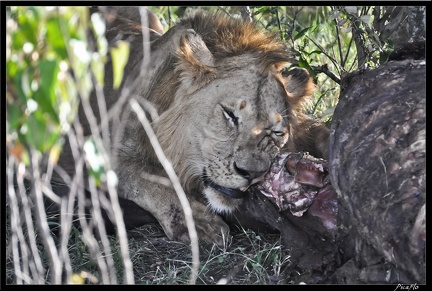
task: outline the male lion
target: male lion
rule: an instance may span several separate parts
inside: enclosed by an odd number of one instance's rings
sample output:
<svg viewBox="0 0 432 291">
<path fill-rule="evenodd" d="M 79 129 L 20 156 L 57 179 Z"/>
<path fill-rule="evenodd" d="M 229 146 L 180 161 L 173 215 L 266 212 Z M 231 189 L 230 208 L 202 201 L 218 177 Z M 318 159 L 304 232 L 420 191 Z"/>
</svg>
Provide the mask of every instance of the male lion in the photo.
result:
<svg viewBox="0 0 432 291">
<path fill-rule="evenodd" d="M 203 241 L 221 243 L 223 235 L 230 229 L 218 213 L 230 213 L 240 205 L 248 187 L 261 179 L 268 170 L 273 159 L 283 146 L 291 150 L 305 150 L 318 157 L 327 155 L 328 128 L 316 124 L 300 112 L 302 99 L 312 93 L 313 85 L 306 71 L 298 68 L 281 74 L 281 69 L 290 61 L 285 44 L 272 35 L 265 34 L 251 23 L 218 14 L 209 14 L 199 11 L 182 19 L 164 34 L 160 35 L 151 31 L 150 55 L 144 77 L 139 76 L 143 58 L 143 37 L 141 33 L 130 33 L 138 27 L 131 21 L 118 16 L 115 24 L 108 26 L 107 37 L 110 42 L 116 41 L 120 34 L 131 42 L 131 57 L 126 67 L 124 81 L 120 89 L 116 90 L 109 87 L 113 80 L 106 80 L 105 98 L 109 107 L 118 99 L 122 88 L 133 90 L 131 96 L 142 98 L 153 103 L 160 116 L 152 123 L 158 139 L 166 155 L 178 175 L 188 197 L 199 238 Z M 158 160 L 146 134 L 135 113 L 130 113 L 116 156 L 119 195 L 134 202 L 152 214 L 160 223 L 169 239 L 188 242 L 189 238 L 182 208 L 176 193 L 172 188 L 144 179 L 142 173 L 166 176 L 164 169 Z M 109 64 L 105 75 L 109 79 L 112 73 Z M 134 88 L 131 84 L 138 78 L 142 78 Z M 129 25 L 131 31 L 124 30 Z M 130 110 L 126 102 L 125 110 Z"/>
</svg>

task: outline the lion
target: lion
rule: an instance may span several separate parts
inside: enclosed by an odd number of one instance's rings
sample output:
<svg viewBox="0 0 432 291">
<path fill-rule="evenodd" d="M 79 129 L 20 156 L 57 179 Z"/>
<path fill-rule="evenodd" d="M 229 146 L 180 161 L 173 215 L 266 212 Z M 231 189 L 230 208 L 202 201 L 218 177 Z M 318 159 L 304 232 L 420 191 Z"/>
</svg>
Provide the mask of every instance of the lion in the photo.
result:
<svg viewBox="0 0 432 291">
<path fill-rule="evenodd" d="M 272 161 L 282 148 L 294 151 L 301 150 L 308 151 L 318 157 L 327 157 L 328 129 L 302 113 L 302 102 L 313 93 L 314 85 L 306 70 L 298 68 L 288 71 L 284 70 L 290 63 L 290 57 L 285 44 L 273 35 L 263 32 L 253 23 L 215 13 L 197 11 L 182 18 L 178 23 L 163 34 L 151 30 L 150 54 L 143 78 L 141 69 L 144 58 L 142 33 L 135 33 L 138 24 L 118 14 L 115 26 L 108 24 L 107 38 L 111 45 L 121 36 L 131 42 L 130 58 L 125 69 L 124 81 L 119 89 L 112 89 L 112 69 L 107 64 L 105 87 L 104 91 L 108 107 L 116 103 L 123 88 L 131 90 L 130 96 L 151 102 L 157 110 L 159 116 L 151 122 L 162 149 L 176 172 L 189 201 L 200 241 L 223 244 L 223 237 L 229 233 L 229 227 L 219 214 L 231 214 L 248 194 L 248 187 L 261 180 L 269 169 Z M 126 102 L 124 109 L 130 112 L 119 144 L 114 143 L 119 196 L 134 202 L 155 217 L 170 240 L 190 241 L 182 207 L 174 188 L 142 178 L 142 173 L 168 177 L 160 163 L 141 123 Z M 127 26 L 133 27 L 128 34 Z"/>
</svg>

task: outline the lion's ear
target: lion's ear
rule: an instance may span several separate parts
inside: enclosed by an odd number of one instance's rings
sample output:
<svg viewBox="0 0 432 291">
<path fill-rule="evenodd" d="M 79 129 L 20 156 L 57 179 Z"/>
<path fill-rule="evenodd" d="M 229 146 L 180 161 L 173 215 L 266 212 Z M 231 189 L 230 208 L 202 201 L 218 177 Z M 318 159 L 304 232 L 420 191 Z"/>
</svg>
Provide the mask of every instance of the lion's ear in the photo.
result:
<svg viewBox="0 0 432 291">
<path fill-rule="evenodd" d="M 287 92 L 288 92 L 292 104 L 298 105 L 313 94 L 315 90 L 315 87 L 311 77 L 306 69 L 300 68 L 295 68 L 288 71 L 283 71 L 282 74 Z"/>
<path fill-rule="evenodd" d="M 214 65 L 214 58 L 213 56 L 200 36 L 192 29 L 188 29 L 185 34 L 181 36 L 180 43 L 178 50 L 178 61 L 175 69 L 180 72 L 180 76 L 182 83 L 186 86 L 190 86 L 195 87 L 212 79 L 216 72 Z"/>
</svg>

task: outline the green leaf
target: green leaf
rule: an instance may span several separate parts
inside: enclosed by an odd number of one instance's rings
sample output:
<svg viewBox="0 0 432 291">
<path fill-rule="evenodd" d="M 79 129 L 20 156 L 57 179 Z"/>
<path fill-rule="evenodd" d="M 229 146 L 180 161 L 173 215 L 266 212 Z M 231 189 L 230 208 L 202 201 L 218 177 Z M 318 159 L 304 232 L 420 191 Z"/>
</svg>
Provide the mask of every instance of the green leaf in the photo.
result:
<svg viewBox="0 0 432 291">
<path fill-rule="evenodd" d="M 40 61 L 39 66 L 40 74 L 40 85 L 38 89 L 35 93 L 34 98 L 40 106 L 42 111 L 48 113 L 52 119 L 58 122 L 58 115 L 56 110 L 57 106 L 57 99 L 55 93 L 54 88 L 57 83 L 57 76 L 59 69 L 58 60 L 47 60 L 45 59 Z"/>
<path fill-rule="evenodd" d="M 307 61 L 303 58 L 301 58 L 300 60 L 299 58 L 298 65 L 299 67 L 307 69 L 310 74 L 311 74 L 313 78 L 315 74 L 313 70 Z"/>
<path fill-rule="evenodd" d="M 59 20 L 56 18 L 52 18 L 47 21 L 47 44 L 51 45 L 53 49 L 58 55 L 61 59 L 67 59 L 68 56 L 64 39 L 63 34 L 61 31 L 60 26 Z"/>
<path fill-rule="evenodd" d="M 260 8 L 252 14 L 257 15 L 259 15 L 257 14 L 268 12 L 266 11 L 270 10 L 270 7 L 268 6 L 264 6 Z"/>
<path fill-rule="evenodd" d="M 12 40 L 11 47 L 13 50 L 14 51 L 20 51 L 27 40 L 27 39 L 24 33 L 20 30 L 19 30 L 12 35 Z"/>
<path fill-rule="evenodd" d="M 48 115 L 44 118 L 49 118 L 50 122 L 55 122 L 57 126 L 59 123 L 58 115 L 57 110 L 58 112 L 58 106 L 56 101 L 52 103 L 52 97 L 45 94 L 43 90 L 37 90 L 34 94 L 33 96 L 39 106 L 37 111 L 39 111 L 42 113 Z M 53 95 L 55 97 L 54 93 L 53 93 L 49 95 Z"/>
<path fill-rule="evenodd" d="M 315 54 L 320 54 L 323 52 L 320 50 L 315 50 L 309 53 L 308 54 L 307 52 L 308 56 Z"/>
<path fill-rule="evenodd" d="M 111 53 L 113 69 L 113 85 L 114 89 L 117 89 L 121 84 L 123 78 L 124 70 L 125 67 L 127 63 L 129 55 L 129 43 L 124 41 L 119 41 L 117 47 L 111 49 Z"/>
<path fill-rule="evenodd" d="M 7 76 L 13 78 L 17 72 L 18 70 L 18 65 L 15 61 L 7 60 L 6 70 L 7 72 Z"/>
<path fill-rule="evenodd" d="M 322 26 L 320 25 L 314 25 L 312 26 L 311 27 L 310 32 L 313 33 L 314 33 L 318 30 L 317 29 L 321 28 L 322 30 Z"/>
<path fill-rule="evenodd" d="M 303 29 L 295 35 L 293 39 L 296 40 L 306 34 L 311 27 L 308 27 Z"/>
<path fill-rule="evenodd" d="M 21 122 L 22 111 L 19 105 L 17 104 L 8 104 L 7 111 L 8 116 L 7 118 L 9 123 L 8 124 L 10 131 L 14 131 L 18 130 L 18 128 Z"/>
<path fill-rule="evenodd" d="M 45 59 L 40 61 L 39 66 L 41 77 L 41 81 L 40 88 L 45 92 L 43 93 L 48 94 L 52 92 L 54 87 L 57 82 L 57 76 L 59 69 L 59 65 L 57 60 L 47 60 Z M 53 103 L 57 100 L 54 99 L 50 99 L 51 103 Z"/>
<path fill-rule="evenodd" d="M 24 143 L 29 145 L 30 148 L 35 148 L 39 150 L 39 143 L 40 137 L 43 133 L 42 134 L 41 129 L 43 130 L 44 129 L 44 125 L 39 122 L 38 118 L 36 118 L 33 114 L 28 117 L 27 123 L 26 121 L 22 126 L 20 130 L 20 140 L 25 141 Z"/>
<path fill-rule="evenodd" d="M 28 88 L 26 88 L 30 85 L 23 83 L 28 83 L 26 80 L 25 74 L 28 74 L 28 72 L 25 72 L 25 69 L 20 68 L 17 72 L 14 78 L 14 84 L 16 85 L 17 93 L 18 100 L 24 104 L 25 104 L 27 100 L 26 93 L 28 90 Z"/>
<path fill-rule="evenodd" d="M 30 11 L 32 10 L 25 10 L 25 15 L 23 14 L 18 17 L 19 32 L 16 33 L 20 34 L 22 34 L 18 37 L 25 42 L 29 42 L 33 44 L 35 47 L 37 44 L 37 39 L 36 32 L 38 31 L 37 27 L 37 23 L 33 17 L 34 16 L 33 12 Z"/>
</svg>

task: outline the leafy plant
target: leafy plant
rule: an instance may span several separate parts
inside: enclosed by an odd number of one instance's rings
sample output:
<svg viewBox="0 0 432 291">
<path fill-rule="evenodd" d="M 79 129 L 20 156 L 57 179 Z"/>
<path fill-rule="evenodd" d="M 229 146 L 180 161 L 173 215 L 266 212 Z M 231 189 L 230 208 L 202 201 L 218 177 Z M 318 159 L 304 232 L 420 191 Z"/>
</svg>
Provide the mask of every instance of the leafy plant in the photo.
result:
<svg viewBox="0 0 432 291">
<path fill-rule="evenodd" d="M 107 182 L 107 175 L 111 174 L 111 181 L 115 180 L 110 170 L 109 161 L 99 134 L 95 133 L 89 141 L 79 136 L 80 126 L 74 123 L 80 101 L 86 109 L 90 93 L 94 89 L 99 90 L 103 89 L 104 69 L 108 52 L 108 46 L 105 36 L 105 24 L 100 15 L 95 13 L 90 16 L 89 7 L 72 7 L 12 6 L 7 8 L 6 63 L 6 104 L 7 108 L 6 133 L 8 180 L 8 230 L 11 234 L 9 245 L 14 257 L 13 265 L 17 283 L 26 283 L 43 282 L 49 273 L 51 283 L 68 282 L 74 278 L 73 273 L 76 269 L 70 266 L 71 256 L 66 250 L 70 235 L 74 202 L 73 198 L 80 191 L 71 192 L 70 198 L 55 196 L 49 182 L 62 148 L 66 134 L 78 143 L 75 154 L 77 168 L 84 169 L 84 163 L 80 162 L 81 156 L 86 161 L 91 174 L 90 187 Z M 111 257 L 111 251 L 108 240 L 102 239 L 99 247 L 84 217 L 80 222 L 86 231 L 78 238 L 84 240 L 86 249 L 100 269 L 104 282 L 116 282 L 116 278 L 107 276 L 107 272 L 114 264 Z M 50 200 L 63 209 L 61 219 L 61 238 L 57 239 L 50 229 L 53 225 L 49 220 L 45 211 L 45 203 Z M 128 47 L 121 43 L 119 47 L 111 50 L 114 69 L 114 79 L 117 83 L 121 80 L 124 65 L 127 59 Z M 123 249 L 122 254 L 124 262 L 128 262 L 128 251 Z M 78 201 L 82 210 L 86 198 L 82 197 Z M 88 119 L 94 119 L 93 112 L 86 112 Z M 106 259 L 100 258 L 97 252 L 106 253 Z M 32 261 L 25 258 L 31 249 Z M 38 252 L 39 244 L 44 246 L 44 252 Z M 99 233 L 103 238 L 104 230 L 99 227 Z M 65 176 L 66 181 L 73 179 Z M 99 215 L 97 209 L 93 215 Z M 127 235 L 123 234 L 123 242 Z M 131 272 L 128 268 L 124 273 Z"/>
</svg>

